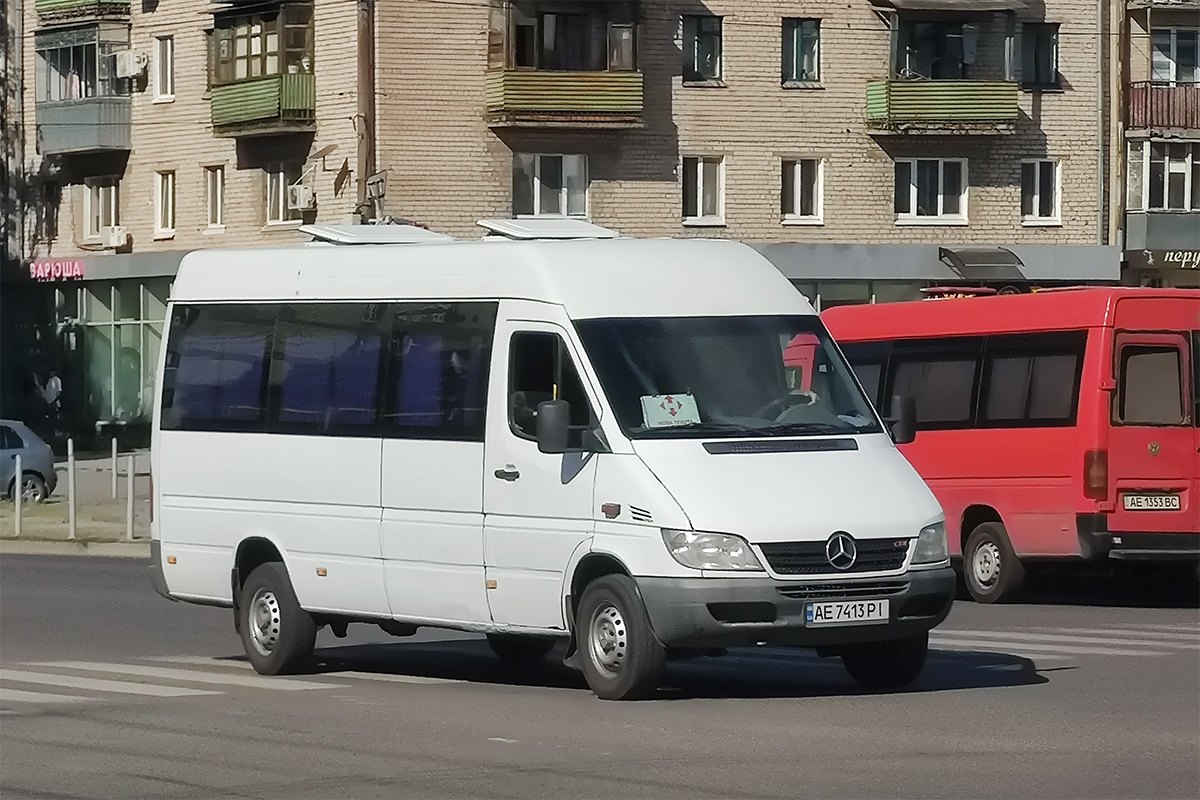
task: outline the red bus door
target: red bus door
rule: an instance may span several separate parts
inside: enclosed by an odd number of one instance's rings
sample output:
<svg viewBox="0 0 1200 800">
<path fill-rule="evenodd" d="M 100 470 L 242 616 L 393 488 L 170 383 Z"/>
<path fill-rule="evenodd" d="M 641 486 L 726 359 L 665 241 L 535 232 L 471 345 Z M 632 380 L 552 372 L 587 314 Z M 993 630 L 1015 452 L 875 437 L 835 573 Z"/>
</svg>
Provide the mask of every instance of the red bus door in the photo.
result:
<svg viewBox="0 0 1200 800">
<path fill-rule="evenodd" d="M 1200 527 L 1200 500 L 1197 496 L 1197 485 L 1200 480 L 1200 457 L 1194 420 L 1195 400 L 1193 396 L 1190 333 L 1141 333 L 1117 331 L 1114 346 L 1114 377 L 1116 385 L 1113 395 L 1107 459 L 1108 498 L 1114 505 L 1107 527 L 1113 536 L 1113 551 L 1130 556 L 1149 555 L 1148 550 L 1173 550 L 1169 536 L 1138 536 L 1142 534 L 1196 533 Z M 1179 542 L 1179 549 L 1195 551 L 1195 542 Z"/>
</svg>

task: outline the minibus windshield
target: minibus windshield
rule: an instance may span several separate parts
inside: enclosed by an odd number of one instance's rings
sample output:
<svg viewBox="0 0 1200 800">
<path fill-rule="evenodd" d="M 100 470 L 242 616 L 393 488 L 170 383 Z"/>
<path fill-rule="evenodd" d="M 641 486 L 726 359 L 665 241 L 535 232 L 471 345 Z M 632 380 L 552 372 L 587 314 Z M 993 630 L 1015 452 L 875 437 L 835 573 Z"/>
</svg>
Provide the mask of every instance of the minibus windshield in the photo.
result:
<svg viewBox="0 0 1200 800">
<path fill-rule="evenodd" d="M 881 432 L 883 428 L 817 316 L 741 316 L 727 317 L 597 319 L 576 321 L 576 327 L 621 426 L 629 438 L 672 438 L 833 435 Z"/>
</svg>

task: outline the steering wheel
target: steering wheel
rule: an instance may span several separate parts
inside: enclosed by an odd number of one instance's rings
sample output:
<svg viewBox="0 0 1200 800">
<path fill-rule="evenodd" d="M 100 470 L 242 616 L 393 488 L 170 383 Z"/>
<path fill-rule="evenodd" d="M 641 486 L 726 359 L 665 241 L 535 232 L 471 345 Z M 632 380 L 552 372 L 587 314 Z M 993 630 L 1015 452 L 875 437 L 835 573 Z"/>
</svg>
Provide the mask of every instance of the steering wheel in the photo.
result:
<svg viewBox="0 0 1200 800">
<path fill-rule="evenodd" d="M 766 418 L 770 415 L 772 419 L 777 419 L 793 407 L 799 405 L 814 405 L 819 399 L 815 392 L 806 392 L 791 394 L 771 401 L 753 413 L 755 417 Z"/>
</svg>

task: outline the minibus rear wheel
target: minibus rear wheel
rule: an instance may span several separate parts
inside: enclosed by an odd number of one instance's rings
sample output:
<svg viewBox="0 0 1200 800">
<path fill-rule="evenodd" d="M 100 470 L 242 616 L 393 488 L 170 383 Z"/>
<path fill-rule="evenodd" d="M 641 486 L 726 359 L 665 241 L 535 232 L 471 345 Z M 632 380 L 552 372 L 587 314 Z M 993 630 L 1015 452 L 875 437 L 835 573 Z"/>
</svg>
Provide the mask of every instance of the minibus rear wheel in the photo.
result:
<svg viewBox="0 0 1200 800">
<path fill-rule="evenodd" d="M 1008 601 L 1017 594 L 1025 580 L 1025 570 L 1012 547 L 1003 524 L 998 522 L 985 522 L 977 526 L 968 537 L 963 555 L 963 575 L 969 592 L 977 602 L 987 604 Z"/>
<path fill-rule="evenodd" d="M 576 629 L 582 670 L 591 689 L 602 699 L 617 700 L 645 698 L 653 694 L 658 687 L 667 659 L 666 649 L 653 632 L 648 615 L 633 580 L 626 575 L 613 573 L 603 576 L 588 584 L 583 593 L 578 607 Z"/>
<path fill-rule="evenodd" d="M 556 642 L 553 638 L 529 635 L 509 634 L 487 634 L 488 643 L 495 655 L 503 661 L 510 664 L 529 664 L 539 661 L 545 657 Z"/>
<path fill-rule="evenodd" d="M 281 562 L 268 562 L 258 566 L 250 573 L 242 587 L 239 611 L 241 615 L 240 632 L 247 658 L 258 673 L 268 675 L 297 673 L 310 665 L 315 645 L 317 627 L 311 615 L 300 607 L 285 567 Z"/>
<path fill-rule="evenodd" d="M 854 645 L 842 651 L 841 658 L 844 666 L 854 680 L 864 688 L 873 689 L 894 689 L 906 686 L 916 679 L 925 665 L 928 648 L 928 633 L 904 639 Z"/>
</svg>

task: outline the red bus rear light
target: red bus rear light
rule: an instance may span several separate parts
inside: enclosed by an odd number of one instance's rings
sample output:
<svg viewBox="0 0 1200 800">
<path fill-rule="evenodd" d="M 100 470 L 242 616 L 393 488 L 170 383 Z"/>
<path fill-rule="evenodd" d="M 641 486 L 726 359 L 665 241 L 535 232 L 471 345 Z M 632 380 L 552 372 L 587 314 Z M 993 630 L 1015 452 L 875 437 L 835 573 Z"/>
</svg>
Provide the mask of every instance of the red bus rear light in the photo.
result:
<svg viewBox="0 0 1200 800">
<path fill-rule="evenodd" d="M 1102 501 L 1108 499 L 1108 465 L 1107 450 L 1101 449 L 1086 451 L 1084 457 L 1084 493 L 1086 498 Z"/>
</svg>

